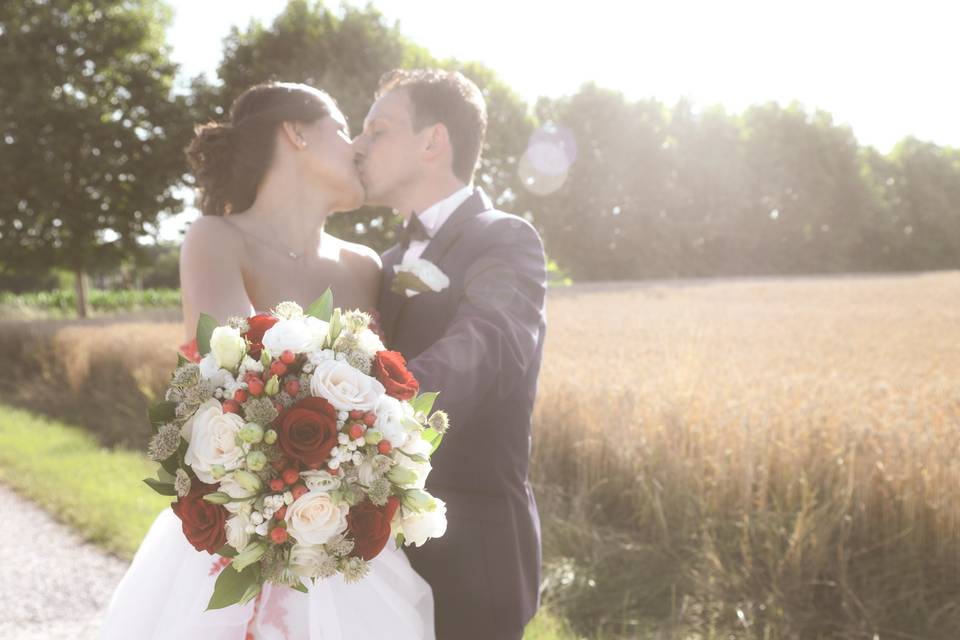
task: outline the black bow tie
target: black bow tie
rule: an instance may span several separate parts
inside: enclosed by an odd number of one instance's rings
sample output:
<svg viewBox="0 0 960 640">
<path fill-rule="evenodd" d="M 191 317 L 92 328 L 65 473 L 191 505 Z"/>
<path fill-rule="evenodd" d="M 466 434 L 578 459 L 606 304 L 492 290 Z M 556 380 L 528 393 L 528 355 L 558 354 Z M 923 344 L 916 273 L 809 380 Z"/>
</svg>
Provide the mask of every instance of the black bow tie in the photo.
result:
<svg viewBox="0 0 960 640">
<path fill-rule="evenodd" d="M 401 228 L 399 232 L 399 239 L 401 244 L 404 249 L 408 248 L 411 242 L 421 240 L 429 240 L 430 236 L 423 224 L 415 213 L 411 213 L 408 223 Z"/>
</svg>

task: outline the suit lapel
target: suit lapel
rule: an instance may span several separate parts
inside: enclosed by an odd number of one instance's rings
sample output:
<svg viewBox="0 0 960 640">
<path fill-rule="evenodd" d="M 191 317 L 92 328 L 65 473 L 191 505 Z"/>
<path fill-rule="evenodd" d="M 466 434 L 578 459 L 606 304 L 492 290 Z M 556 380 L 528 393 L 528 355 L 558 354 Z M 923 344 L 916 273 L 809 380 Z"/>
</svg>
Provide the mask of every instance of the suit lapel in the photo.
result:
<svg viewBox="0 0 960 640">
<path fill-rule="evenodd" d="M 473 194 L 454 211 L 429 242 L 421 257 L 439 266 L 440 262 L 461 236 L 464 223 L 476 215 L 493 208 L 492 202 L 481 188 L 476 188 Z M 396 322 L 404 307 L 411 299 L 402 294 L 396 294 L 390 290 L 395 274 L 395 266 L 401 263 L 404 251 L 400 245 L 395 245 L 383 255 L 384 273 L 381 314 L 387 335 L 391 340 L 396 334 Z"/>
</svg>

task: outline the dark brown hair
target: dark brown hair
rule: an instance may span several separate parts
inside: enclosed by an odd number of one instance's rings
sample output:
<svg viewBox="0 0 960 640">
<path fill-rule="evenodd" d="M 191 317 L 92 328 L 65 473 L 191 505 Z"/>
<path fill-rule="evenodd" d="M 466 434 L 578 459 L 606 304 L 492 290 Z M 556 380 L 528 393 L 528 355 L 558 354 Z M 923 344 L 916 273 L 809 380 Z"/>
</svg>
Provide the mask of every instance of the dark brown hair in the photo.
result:
<svg viewBox="0 0 960 640">
<path fill-rule="evenodd" d="M 228 122 L 213 122 L 195 127 L 195 137 L 185 151 L 201 194 L 200 208 L 204 215 L 225 215 L 246 210 L 253 204 L 260 184 L 273 159 L 276 132 L 281 122 L 288 121 L 311 123 L 330 114 L 334 104 L 331 98 L 324 92 L 302 84 L 271 82 L 254 86 L 243 92 L 231 105 Z"/>
<path fill-rule="evenodd" d="M 395 69 L 381 76 L 376 99 L 392 90 L 402 89 L 406 91 L 413 107 L 412 119 L 415 131 L 434 124 L 442 123 L 448 131 L 453 149 L 453 173 L 466 183 L 470 182 L 478 163 L 487 125 L 486 105 L 482 94 L 477 85 L 460 73 L 434 69 L 401 70 Z"/>
</svg>

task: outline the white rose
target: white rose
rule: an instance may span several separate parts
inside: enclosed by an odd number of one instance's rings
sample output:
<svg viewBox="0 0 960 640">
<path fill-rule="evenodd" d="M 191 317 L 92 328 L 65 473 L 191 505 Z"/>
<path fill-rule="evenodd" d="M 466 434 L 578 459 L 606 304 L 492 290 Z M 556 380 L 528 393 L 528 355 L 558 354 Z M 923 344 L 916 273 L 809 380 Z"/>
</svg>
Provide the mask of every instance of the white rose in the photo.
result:
<svg viewBox="0 0 960 640">
<path fill-rule="evenodd" d="M 189 422 L 189 432 L 186 436 L 189 442 L 184 461 L 190 465 L 199 479 L 206 483 L 215 483 L 216 479 L 211 475 L 213 465 L 221 465 L 227 470 L 237 469 L 245 453 L 237 443 L 237 437 L 244 424 L 243 418 L 236 414 L 223 412 L 220 403 L 215 400 L 209 400 L 200 407 Z M 186 423 L 183 430 L 187 430 Z"/>
<path fill-rule="evenodd" d="M 291 504 L 287 509 L 285 516 L 288 534 L 301 544 L 323 544 L 347 529 L 346 517 L 350 507 L 347 503 L 334 504 L 327 493 L 319 491 L 309 491 Z"/>
<path fill-rule="evenodd" d="M 245 351 L 245 341 L 238 329 L 230 326 L 219 326 L 214 329 L 210 338 L 210 347 L 219 367 L 230 370 L 235 370 L 243 358 Z"/>
<path fill-rule="evenodd" d="M 397 274 L 406 272 L 418 280 L 417 289 L 406 289 L 405 293 L 409 298 L 422 291 L 428 290 L 438 292 L 449 287 L 450 282 L 448 276 L 433 263 L 427 260 L 420 258 L 415 258 L 404 262 L 394 268 Z M 419 288 L 421 282 L 424 287 L 423 289 Z"/>
<path fill-rule="evenodd" d="M 309 470 L 300 472 L 300 476 L 304 479 L 304 483 L 308 490 L 328 492 L 337 488 L 340 484 L 340 479 L 323 470 Z"/>
<path fill-rule="evenodd" d="M 290 562 L 291 568 L 296 575 L 308 578 L 320 575 L 320 566 L 327 560 L 329 556 L 321 546 L 313 545 L 294 544 L 290 551 Z"/>
<path fill-rule="evenodd" d="M 385 439 L 389 441 L 392 447 L 397 448 L 401 447 L 407 442 L 408 436 L 407 428 L 403 425 L 403 420 L 406 414 L 403 403 L 395 398 L 385 394 L 379 398 L 375 409 L 376 417 L 375 428 L 381 432 Z"/>
<path fill-rule="evenodd" d="M 225 525 L 227 543 L 240 553 L 249 543 L 250 539 L 250 534 L 246 531 L 246 527 L 251 524 L 249 516 L 244 513 L 239 513 L 227 519 Z"/>
<path fill-rule="evenodd" d="M 248 355 L 245 355 L 242 361 L 241 368 L 244 372 L 255 372 L 259 373 L 263 371 L 263 365 L 259 360 L 255 360 Z"/>
<path fill-rule="evenodd" d="M 279 357 L 285 349 L 296 353 L 301 353 L 310 350 L 313 339 L 312 333 L 302 318 L 293 320 L 279 320 L 265 332 L 262 343 L 268 350 L 273 357 Z"/>
<path fill-rule="evenodd" d="M 202 378 L 211 382 L 216 387 L 223 387 L 231 377 L 230 372 L 220 366 L 214 354 L 212 352 L 204 356 L 198 366 Z"/>
<path fill-rule="evenodd" d="M 307 330 L 310 336 L 310 345 L 303 351 L 312 352 L 321 350 L 329 332 L 329 323 L 311 316 L 305 316 L 304 320 Z"/>
<path fill-rule="evenodd" d="M 408 516 L 395 518 L 392 534 L 403 533 L 406 545 L 412 543 L 419 547 L 429 539 L 441 537 L 445 533 L 447 524 L 445 502 L 435 497 L 436 506 L 434 510 L 426 512 L 407 512 Z"/>
<path fill-rule="evenodd" d="M 311 379 L 311 393 L 315 396 L 326 398 L 338 411 L 361 410 L 371 410 L 375 407 L 379 397 L 385 393 L 385 387 L 374 378 L 364 374 L 345 362 L 336 360 L 328 360 L 318 364 Z"/>
</svg>

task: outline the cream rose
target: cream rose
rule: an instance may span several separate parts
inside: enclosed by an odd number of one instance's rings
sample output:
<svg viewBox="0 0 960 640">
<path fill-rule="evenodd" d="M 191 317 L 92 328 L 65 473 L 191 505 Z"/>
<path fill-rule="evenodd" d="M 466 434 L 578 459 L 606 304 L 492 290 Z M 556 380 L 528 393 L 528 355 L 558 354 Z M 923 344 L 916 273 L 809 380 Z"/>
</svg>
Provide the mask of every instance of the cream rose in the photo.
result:
<svg viewBox="0 0 960 640">
<path fill-rule="evenodd" d="M 301 353 L 310 350 L 313 340 L 313 334 L 302 318 L 293 320 L 280 320 L 267 330 L 263 336 L 262 343 L 268 350 L 273 357 L 279 357 L 283 351 L 289 350 L 295 353 Z"/>
<path fill-rule="evenodd" d="M 307 578 L 318 576 L 322 573 L 321 568 L 325 562 L 329 562 L 330 557 L 321 546 L 312 545 L 294 544 L 290 551 L 290 562 L 291 568 L 296 575 Z"/>
<path fill-rule="evenodd" d="M 311 391 L 313 395 L 325 398 L 339 411 L 360 410 L 373 410 L 380 396 L 385 393 L 385 388 L 378 380 L 362 373 L 344 361 L 330 360 L 317 364 L 311 380 Z"/>
<path fill-rule="evenodd" d="M 255 493 L 248 490 L 243 487 L 237 482 L 232 473 L 225 475 L 220 481 L 219 490 L 233 498 L 245 498 L 252 497 Z M 246 500 L 242 501 L 234 501 L 228 502 L 223 505 L 228 511 L 234 514 L 241 513 L 249 514 L 252 508 L 251 500 Z"/>
<path fill-rule="evenodd" d="M 350 507 L 347 503 L 334 504 L 327 493 L 319 491 L 309 491 L 291 504 L 287 509 L 285 516 L 288 534 L 299 543 L 308 545 L 323 544 L 347 529 L 346 517 Z"/>
<path fill-rule="evenodd" d="M 230 372 L 220 366 L 215 355 L 211 352 L 204 356 L 198 366 L 202 378 L 212 383 L 214 387 L 224 387 L 232 378 Z"/>
<path fill-rule="evenodd" d="M 431 511 L 421 512 L 412 512 L 408 511 L 406 517 L 396 517 L 393 523 L 392 534 L 403 533 L 406 544 L 413 544 L 419 547 L 429 539 L 441 537 L 445 533 L 447 525 L 445 502 L 435 497 L 436 508 Z"/>
<path fill-rule="evenodd" d="M 217 481 L 211 473 L 213 466 L 221 465 L 228 471 L 238 468 L 244 455 L 243 449 L 237 444 L 237 437 L 245 421 L 237 414 L 223 412 L 222 407 L 217 400 L 209 400 L 200 406 L 190 421 L 184 425 L 184 436 L 189 442 L 184 461 L 190 465 L 200 480 L 211 484 Z"/>
<path fill-rule="evenodd" d="M 210 338 L 210 348 L 216 360 L 218 367 L 229 370 L 236 370 L 245 353 L 245 341 L 238 329 L 230 326 L 219 326 L 214 329 Z"/>
</svg>

